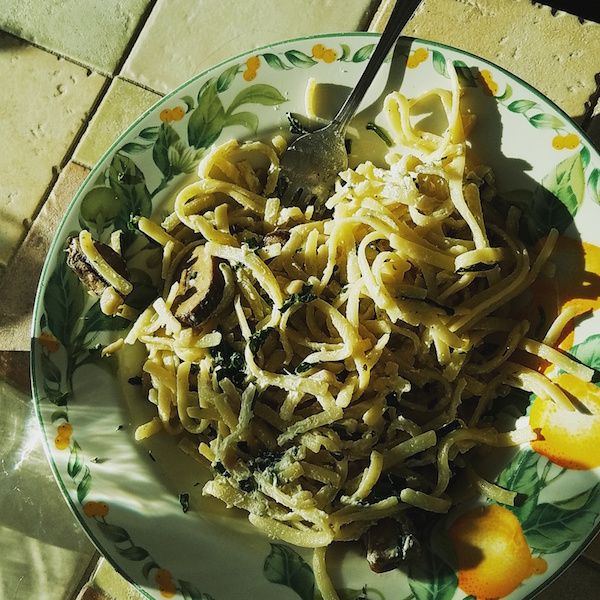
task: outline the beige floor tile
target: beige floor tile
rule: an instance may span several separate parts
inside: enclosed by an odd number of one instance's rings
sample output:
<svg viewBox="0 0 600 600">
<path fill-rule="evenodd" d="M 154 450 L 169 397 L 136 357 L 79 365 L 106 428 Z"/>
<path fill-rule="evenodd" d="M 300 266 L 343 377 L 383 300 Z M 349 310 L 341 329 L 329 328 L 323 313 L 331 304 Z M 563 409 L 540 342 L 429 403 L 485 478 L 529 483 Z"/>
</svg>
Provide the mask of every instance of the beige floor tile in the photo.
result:
<svg viewBox="0 0 600 600">
<path fill-rule="evenodd" d="M 43 449 L 41 435 L 30 397 L 21 394 L 0 380 L 0 454 L 1 458 L 0 499 L 0 552 L 2 559 L 0 570 L 0 598 L 8 600 L 64 600 L 74 592 L 86 572 L 95 550 L 66 504 L 52 474 Z"/>
<path fill-rule="evenodd" d="M 248 0 L 198 0 L 194 3 L 184 0 L 158 0 L 121 73 L 127 78 L 164 93 L 182 83 L 198 72 L 238 53 L 278 40 L 332 31 L 352 31 L 365 27 L 371 18 L 372 8 L 379 3 L 375 0 L 346 0 L 341 11 L 340 0 Z"/>
<path fill-rule="evenodd" d="M 0 28 L 22 38 L 107 74 L 113 73 L 119 63 L 140 20 L 143 16 L 150 0 L 2 0 L 0 14 Z"/>
<path fill-rule="evenodd" d="M 0 32 L 0 82 L 11 82 L 0 86 L 0 138 L 4 146 L 0 156 L 0 220 L 2 227 L 0 238 L 0 268 L 7 263 L 25 232 L 58 168 L 63 164 L 65 155 L 73 143 L 104 82 L 104 78 L 97 74 L 90 74 L 83 68 Z"/>
<path fill-rule="evenodd" d="M 123 578 L 110 564 L 106 559 L 102 558 L 99 562 L 97 568 L 90 581 L 90 587 L 101 593 L 101 598 L 120 600 L 142 600 L 146 597 Z"/>
<path fill-rule="evenodd" d="M 549 7 L 533 4 L 528 0 L 424 0 L 403 31 L 405 35 L 423 38 L 448 44 L 473 53 L 496 63 L 533 85 L 556 103 L 572 117 L 581 118 L 585 113 L 590 97 L 596 89 L 595 75 L 600 72 L 600 24 L 590 22 L 580 23 L 577 17 L 560 12 L 553 16 Z M 373 30 L 381 31 L 386 22 L 393 2 L 385 0 L 372 25 Z"/>
<path fill-rule="evenodd" d="M 63 169 L 48 199 L 45 203 L 23 242 L 0 280 L 0 350 L 29 350 L 31 317 L 35 293 L 41 269 L 51 241 L 69 203 L 88 173 L 88 169 L 71 162 Z M 18 277 L 13 276 L 18 271 Z"/>
<path fill-rule="evenodd" d="M 117 77 L 112 83 L 91 121 L 74 154 L 74 160 L 86 166 L 91 167 L 96 163 L 117 137 L 124 130 L 143 112 L 158 100 L 161 96 Z"/>
</svg>

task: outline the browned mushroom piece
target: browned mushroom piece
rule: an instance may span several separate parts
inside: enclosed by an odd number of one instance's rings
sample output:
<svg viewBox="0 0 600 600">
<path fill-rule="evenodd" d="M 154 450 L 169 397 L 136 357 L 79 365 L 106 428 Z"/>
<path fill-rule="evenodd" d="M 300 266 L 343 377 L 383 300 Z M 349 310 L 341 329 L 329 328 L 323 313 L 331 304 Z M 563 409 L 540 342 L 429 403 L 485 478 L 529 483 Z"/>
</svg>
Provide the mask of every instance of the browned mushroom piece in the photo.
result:
<svg viewBox="0 0 600 600">
<path fill-rule="evenodd" d="M 273 231 L 268 233 L 264 236 L 263 241 L 264 245 L 267 245 L 279 243 L 283 246 L 290 238 L 290 231 L 286 229 L 276 229 Z"/>
<path fill-rule="evenodd" d="M 72 237 L 69 241 L 66 251 L 67 253 L 67 264 L 76 274 L 85 287 L 96 295 L 101 296 L 105 289 L 111 286 L 94 268 L 88 261 L 81 248 L 78 237 Z M 113 270 L 117 272 L 123 279 L 129 280 L 129 272 L 126 264 L 123 258 L 109 246 L 98 241 L 94 241 L 94 245 L 97 251 Z"/>
<path fill-rule="evenodd" d="M 402 517 L 398 519 L 386 518 L 379 521 L 368 530 L 366 536 L 367 560 L 372 571 L 380 573 L 389 571 L 397 567 L 402 563 L 415 557 L 420 554 L 420 545 L 415 535 L 413 526 L 408 518 Z"/>
<path fill-rule="evenodd" d="M 203 245 L 194 248 L 189 258 L 183 262 L 179 277 L 180 291 L 173 303 L 172 310 L 175 317 L 184 325 L 191 327 L 199 327 L 209 318 L 222 299 L 225 283 L 223 275 L 219 267 L 222 261 L 216 257 L 207 254 Z"/>
</svg>

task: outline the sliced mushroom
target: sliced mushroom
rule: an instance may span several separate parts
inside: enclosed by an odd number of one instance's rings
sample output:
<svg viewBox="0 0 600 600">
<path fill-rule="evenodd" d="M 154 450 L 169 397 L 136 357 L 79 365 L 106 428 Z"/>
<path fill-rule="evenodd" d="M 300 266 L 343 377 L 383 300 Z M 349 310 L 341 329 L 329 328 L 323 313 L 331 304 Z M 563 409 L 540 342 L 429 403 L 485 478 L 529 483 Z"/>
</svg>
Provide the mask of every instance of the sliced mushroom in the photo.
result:
<svg viewBox="0 0 600 600">
<path fill-rule="evenodd" d="M 397 567 L 402 563 L 416 557 L 420 554 L 420 545 L 416 537 L 412 523 L 407 517 L 403 516 L 397 519 L 386 518 L 379 521 L 368 530 L 366 535 L 367 555 L 367 560 L 372 571 L 379 573 L 389 571 Z"/>
<path fill-rule="evenodd" d="M 187 260 L 183 262 L 179 278 L 180 292 L 173 302 L 172 309 L 174 315 L 182 324 L 191 327 L 198 327 L 209 318 L 222 299 L 225 283 L 224 277 L 219 266 L 222 261 L 215 257 L 207 254 L 204 246 L 196 246 Z"/>
<path fill-rule="evenodd" d="M 268 233 L 264 236 L 263 241 L 264 245 L 267 245 L 279 243 L 283 246 L 290 238 L 290 231 L 286 229 L 276 229 L 273 231 Z"/>
<path fill-rule="evenodd" d="M 85 287 L 96 295 L 101 296 L 110 285 L 94 268 L 88 261 L 81 248 L 78 237 L 74 237 L 70 239 L 67 248 L 67 265 L 74 271 Z M 109 246 L 98 241 L 94 241 L 94 245 L 97 251 L 115 272 L 128 281 L 129 273 L 125 260 Z"/>
</svg>

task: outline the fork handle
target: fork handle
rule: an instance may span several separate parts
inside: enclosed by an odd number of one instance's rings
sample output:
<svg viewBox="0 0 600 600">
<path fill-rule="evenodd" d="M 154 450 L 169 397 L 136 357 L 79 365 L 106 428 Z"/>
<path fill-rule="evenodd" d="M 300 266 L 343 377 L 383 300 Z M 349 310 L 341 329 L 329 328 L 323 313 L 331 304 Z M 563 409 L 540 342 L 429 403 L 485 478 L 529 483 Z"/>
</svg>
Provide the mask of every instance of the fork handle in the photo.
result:
<svg viewBox="0 0 600 600">
<path fill-rule="evenodd" d="M 332 121 L 332 126 L 336 128 L 340 133 L 344 132 L 378 71 L 401 32 L 403 28 L 415 11 L 421 0 L 397 0 L 388 22 L 374 51 L 367 65 L 358 82 Z"/>
</svg>

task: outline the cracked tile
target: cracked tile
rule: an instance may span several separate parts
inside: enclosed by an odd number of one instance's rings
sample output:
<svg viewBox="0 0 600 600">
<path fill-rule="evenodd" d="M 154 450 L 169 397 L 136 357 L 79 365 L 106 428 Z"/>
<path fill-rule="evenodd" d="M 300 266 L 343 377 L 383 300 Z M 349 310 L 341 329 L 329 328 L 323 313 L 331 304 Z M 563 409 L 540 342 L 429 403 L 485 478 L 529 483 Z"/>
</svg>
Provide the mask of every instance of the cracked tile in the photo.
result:
<svg viewBox="0 0 600 600">
<path fill-rule="evenodd" d="M 149 0 L 73 0 L 3 0 L 0 15 L 0 28 L 10 33 L 107 74 L 113 73 L 119 63 L 128 44 L 148 4 Z"/>
<path fill-rule="evenodd" d="M 305 0 L 301 4 L 295 0 L 248 0 L 244 2 L 237 0 L 198 0 L 192 4 L 186 0 L 158 0 L 121 73 L 125 77 L 164 94 L 202 70 L 241 52 L 279 40 L 332 31 L 353 31 L 366 26 L 371 16 L 372 8 L 379 3 L 374 0 L 346 0 L 342 11 L 337 0 Z"/>
<path fill-rule="evenodd" d="M 48 187 L 54 178 L 104 84 L 105 78 L 70 62 L 0 32 L 0 81 L 11 83 L 0 88 L 0 140 L 8 140 L 6 151 L 0 153 L 0 220 L 3 224 L 0 239 L 0 269 L 7 263 L 29 226 Z"/>
</svg>

